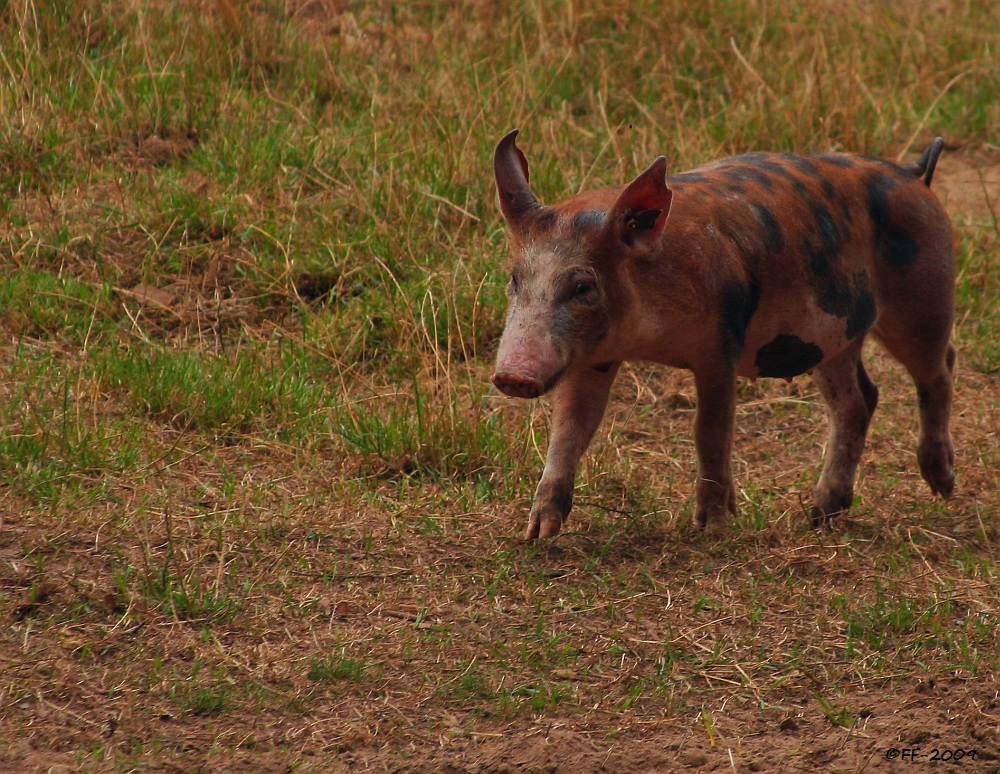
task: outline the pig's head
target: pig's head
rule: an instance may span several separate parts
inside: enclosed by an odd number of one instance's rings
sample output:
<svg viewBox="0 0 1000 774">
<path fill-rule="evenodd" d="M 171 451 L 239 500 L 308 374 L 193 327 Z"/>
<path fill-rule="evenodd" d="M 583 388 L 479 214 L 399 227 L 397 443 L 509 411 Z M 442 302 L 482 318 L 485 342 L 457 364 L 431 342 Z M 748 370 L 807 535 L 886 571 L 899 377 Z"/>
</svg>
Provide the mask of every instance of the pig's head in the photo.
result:
<svg viewBox="0 0 1000 774">
<path fill-rule="evenodd" d="M 662 156 L 625 188 L 606 188 L 578 195 L 555 207 L 542 206 L 529 187 L 527 159 L 516 145 L 517 129 L 503 137 L 494 153 L 494 168 L 501 209 L 510 233 L 513 254 L 508 294 L 510 300 L 506 325 L 499 346 L 493 384 L 511 397 L 535 398 L 550 390 L 570 368 L 598 367 L 617 360 L 614 342 L 629 302 L 626 262 L 650 257 L 656 249 L 668 215 L 672 195 L 665 182 L 666 161 Z"/>
</svg>

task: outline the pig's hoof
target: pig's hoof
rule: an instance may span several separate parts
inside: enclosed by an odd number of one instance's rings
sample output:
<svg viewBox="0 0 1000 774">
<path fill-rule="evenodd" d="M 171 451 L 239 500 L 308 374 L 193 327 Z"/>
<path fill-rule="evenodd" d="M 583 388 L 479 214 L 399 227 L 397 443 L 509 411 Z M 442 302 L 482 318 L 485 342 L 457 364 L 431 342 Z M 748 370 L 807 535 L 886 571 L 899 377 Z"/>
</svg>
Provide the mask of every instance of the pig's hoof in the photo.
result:
<svg viewBox="0 0 1000 774">
<path fill-rule="evenodd" d="M 539 538 L 547 538 L 556 536 L 560 532 L 561 526 L 561 521 L 553 519 L 541 521 L 539 533 Z"/>
<path fill-rule="evenodd" d="M 836 514 L 825 514 L 822 509 L 814 505 L 811 510 L 811 525 L 814 530 L 821 530 L 828 525 Z"/>
<path fill-rule="evenodd" d="M 710 535 L 719 535 L 725 530 L 727 519 L 727 508 L 723 507 L 707 510 L 699 510 L 695 513 L 692 524 L 695 530 Z"/>
<path fill-rule="evenodd" d="M 811 521 L 813 529 L 821 529 L 829 524 L 836 516 L 849 510 L 853 502 L 853 485 L 846 488 L 838 488 L 838 490 L 822 491 L 817 490 L 814 497 L 814 504 L 811 510 Z"/>
<path fill-rule="evenodd" d="M 530 541 L 539 538 L 548 538 L 556 536 L 560 532 L 562 521 L 558 517 L 554 516 L 531 517 L 525 533 L 525 540 Z"/>
<path fill-rule="evenodd" d="M 725 529 L 729 514 L 737 515 L 735 486 L 730 484 L 724 494 L 715 488 L 709 490 L 710 497 L 702 499 L 703 492 L 699 491 L 698 498 L 702 503 L 697 506 L 693 519 L 693 526 L 696 531 L 700 531 L 710 534 L 721 534 Z"/>
<path fill-rule="evenodd" d="M 953 475 L 950 478 L 946 479 L 941 482 L 931 483 L 930 487 L 933 493 L 940 496 L 945 499 L 949 499 L 953 494 L 955 486 L 955 480 Z"/>
<path fill-rule="evenodd" d="M 931 488 L 932 492 L 947 499 L 953 493 L 955 485 L 954 468 L 954 453 L 949 442 L 926 442 L 918 451 L 918 460 L 922 476 Z"/>
</svg>

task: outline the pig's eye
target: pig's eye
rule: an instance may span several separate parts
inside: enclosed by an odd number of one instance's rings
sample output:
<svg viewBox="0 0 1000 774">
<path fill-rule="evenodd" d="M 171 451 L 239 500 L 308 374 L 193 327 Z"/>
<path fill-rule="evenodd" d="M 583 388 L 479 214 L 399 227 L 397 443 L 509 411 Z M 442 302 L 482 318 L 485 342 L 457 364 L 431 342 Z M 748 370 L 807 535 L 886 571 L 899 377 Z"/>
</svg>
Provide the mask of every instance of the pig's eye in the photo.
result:
<svg viewBox="0 0 1000 774">
<path fill-rule="evenodd" d="M 598 289 L 596 278 L 592 272 L 584 269 L 572 270 L 563 280 L 560 292 L 561 300 L 591 304 L 597 301 Z"/>
<path fill-rule="evenodd" d="M 517 277 L 513 274 L 511 274 L 507 290 L 508 294 L 513 295 L 517 293 L 518 287 Z"/>
</svg>

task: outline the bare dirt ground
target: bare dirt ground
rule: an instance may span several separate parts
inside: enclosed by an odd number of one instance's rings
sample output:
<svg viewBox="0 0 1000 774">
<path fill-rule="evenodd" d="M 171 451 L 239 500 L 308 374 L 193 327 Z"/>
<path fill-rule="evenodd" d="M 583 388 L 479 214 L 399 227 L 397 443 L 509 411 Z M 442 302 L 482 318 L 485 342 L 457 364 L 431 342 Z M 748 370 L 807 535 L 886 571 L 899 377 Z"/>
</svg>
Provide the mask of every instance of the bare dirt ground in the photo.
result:
<svg viewBox="0 0 1000 774">
<path fill-rule="evenodd" d="M 958 149 L 946 149 L 934 178 L 932 186 L 953 219 L 957 220 L 968 217 L 989 218 L 1000 212 L 1000 147 L 992 144 Z"/>
</svg>

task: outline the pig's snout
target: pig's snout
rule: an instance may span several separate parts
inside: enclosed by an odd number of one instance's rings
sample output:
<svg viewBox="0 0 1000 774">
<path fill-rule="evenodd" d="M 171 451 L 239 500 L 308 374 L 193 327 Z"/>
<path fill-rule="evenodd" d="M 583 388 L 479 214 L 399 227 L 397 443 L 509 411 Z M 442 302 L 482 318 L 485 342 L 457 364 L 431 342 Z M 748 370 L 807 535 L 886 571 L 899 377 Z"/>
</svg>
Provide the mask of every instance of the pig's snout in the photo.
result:
<svg viewBox="0 0 1000 774">
<path fill-rule="evenodd" d="M 502 392 L 511 397 L 530 399 L 539 397 L 543 391 L 543 384 L 536 379 L 505 372 L 497 372 L 492 377 L 493 384 Z"/>
</svg>

